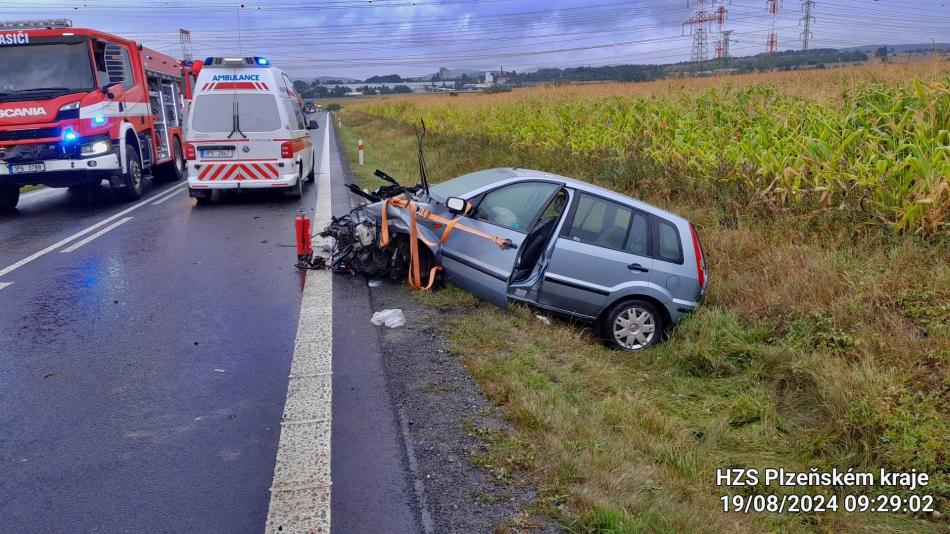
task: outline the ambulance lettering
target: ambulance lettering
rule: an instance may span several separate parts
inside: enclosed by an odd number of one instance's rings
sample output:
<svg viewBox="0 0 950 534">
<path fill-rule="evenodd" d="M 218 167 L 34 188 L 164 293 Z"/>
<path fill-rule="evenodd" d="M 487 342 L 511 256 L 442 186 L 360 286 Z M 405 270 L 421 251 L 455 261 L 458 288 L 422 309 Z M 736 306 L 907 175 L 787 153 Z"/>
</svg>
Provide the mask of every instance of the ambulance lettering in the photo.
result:
<svg viewBox="0 0 950 534">
<path fill-rule="evenodd" d="M 15 33 L 8 33 L 0 34 L 0 46 L 13 45 L 25 44 L 29 44 L 29 35 L 25 33 L 21 32 Z"/>
<path fill-rule="evenodd" d="M 214 75 L 212 80 L 213 82 L 224 81 L 260 81 L 260 74 L 242 74 L 238 75 L 226 74 Z"/>
<path fill-rule="evenodd" d="M 42 116 L 47 114 L 46 110 L 41 107 L 32 107 L 30 108 L 20 108 L 4 109 L 0 110 L 0 118 L 8 118 L 28 116 Z"/>
</svg>

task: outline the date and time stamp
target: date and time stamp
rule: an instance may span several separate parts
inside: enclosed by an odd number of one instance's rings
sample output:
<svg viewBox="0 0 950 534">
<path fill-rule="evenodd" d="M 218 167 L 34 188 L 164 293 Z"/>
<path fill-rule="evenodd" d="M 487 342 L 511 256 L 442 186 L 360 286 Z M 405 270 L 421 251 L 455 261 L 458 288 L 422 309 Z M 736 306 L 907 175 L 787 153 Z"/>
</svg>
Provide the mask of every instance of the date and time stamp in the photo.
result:
<svg viewBox="0 0 950 534">
<path fill-rule="evenodd" d="M 928 493 L 932 478 L 927 474 L 915 471 L 898 472 L 881 469 L 876 472 L 856 472 L 850 469 L 825 471 L 814 469 L 806 471 L 795 471 L 782 468 L 721 468 L 716 470 L 716 485 L 724 490 L 720 496 L 721 510 L 727 513 L 775 513 L 779 514 L 849 513 L 901 513 L 905 514 L 938 513 L 933 494 Z"/>
</svg>

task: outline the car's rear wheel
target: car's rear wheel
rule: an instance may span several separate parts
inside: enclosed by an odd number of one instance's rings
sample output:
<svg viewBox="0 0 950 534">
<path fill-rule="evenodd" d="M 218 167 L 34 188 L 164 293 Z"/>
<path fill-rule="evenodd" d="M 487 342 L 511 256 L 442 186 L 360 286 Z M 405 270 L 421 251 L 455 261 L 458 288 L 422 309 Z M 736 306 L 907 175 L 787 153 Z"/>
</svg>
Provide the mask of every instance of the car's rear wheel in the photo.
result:
<svg viewBox="0 0 950 534">
<path fill-rule="evenodd" d="M 652 303 L 638 299 L 631 299 L 616 304 L 610 308 L 604 316 L 600 326 L 602 340 L 609 347 L 628 352 L 635 352 L 644 350 L 656 344 L 661 339 L 665 326 L 663 316 Z"/>
<path fill-rule="evenodd" d="M 2 185 L 0 188 L 0 211 L 11 211 L 15 209 L 18 203 L 20 192 L 20 187 L 17 185 Z"/>
</svg>

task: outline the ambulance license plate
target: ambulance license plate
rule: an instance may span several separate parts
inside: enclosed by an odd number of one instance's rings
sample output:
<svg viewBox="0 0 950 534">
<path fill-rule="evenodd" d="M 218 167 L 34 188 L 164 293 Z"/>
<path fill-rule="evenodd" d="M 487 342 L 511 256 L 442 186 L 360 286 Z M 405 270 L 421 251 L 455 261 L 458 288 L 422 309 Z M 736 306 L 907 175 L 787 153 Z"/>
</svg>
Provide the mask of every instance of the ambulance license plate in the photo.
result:
<svg viewBox="0 0 950 534">
<path fill-rule="evenodd" d="M 9 164 L 9 170 L 11 174 L 28 173 L 42 172 L 45 171 L 45 163 L 35 163 L 31 164 Z"/>
<path fill-rule="evenodd" d="M 206 158 L 231 158 L 233 155 L 233 149 L 201 149 L 201 157 Z"/>
</svg>

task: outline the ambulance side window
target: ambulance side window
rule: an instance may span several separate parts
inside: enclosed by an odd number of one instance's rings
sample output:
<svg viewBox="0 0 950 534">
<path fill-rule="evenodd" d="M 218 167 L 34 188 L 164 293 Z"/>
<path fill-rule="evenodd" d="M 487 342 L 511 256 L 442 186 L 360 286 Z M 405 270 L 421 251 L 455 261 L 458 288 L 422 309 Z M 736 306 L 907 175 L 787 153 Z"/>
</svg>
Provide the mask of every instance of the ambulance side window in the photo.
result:
<svg viewBox="0 0 950 534">
<path fill-rule="evenodd" d="M 296 100 L 292 100 L 291 102 L 297 121 L 298 125 L 298 129 L 303 130 L 307 130 L 307 123 L 306 118 L 299 104 Z"/>
<path fill-rule="evenodd" d="M 302 114 L 299 109 L 299 108 L 295 103 L 288 99 L 284 99 L 283 101 L 289 123 L 290 129 L 295 130 L 306 130 L 306 123 L 302 121 Z"/>
</svg>

